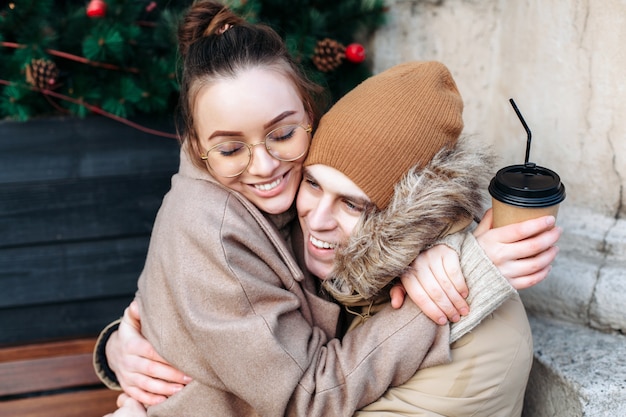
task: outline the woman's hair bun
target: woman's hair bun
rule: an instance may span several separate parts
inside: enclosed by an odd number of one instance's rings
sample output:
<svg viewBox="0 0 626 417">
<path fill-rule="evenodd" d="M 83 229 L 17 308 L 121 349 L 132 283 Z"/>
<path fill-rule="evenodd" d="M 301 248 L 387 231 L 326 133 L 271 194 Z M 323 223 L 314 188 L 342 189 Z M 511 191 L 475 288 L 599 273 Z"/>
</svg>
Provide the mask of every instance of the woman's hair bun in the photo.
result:
<svg viewBox="0 0 626 417">
<path fill-rule="evenodd" d="M 197 1 L 189 9 L 179 27 L 178 34 L 179 50 L 182 56 L 185 56 L 191 45 L 204 37 L 220 35 L 232 26 L 240 24 L 244 22 L 242 18 L 233 13 L 228 7 L 220 3 L 212 1 Z"/>
</svg>

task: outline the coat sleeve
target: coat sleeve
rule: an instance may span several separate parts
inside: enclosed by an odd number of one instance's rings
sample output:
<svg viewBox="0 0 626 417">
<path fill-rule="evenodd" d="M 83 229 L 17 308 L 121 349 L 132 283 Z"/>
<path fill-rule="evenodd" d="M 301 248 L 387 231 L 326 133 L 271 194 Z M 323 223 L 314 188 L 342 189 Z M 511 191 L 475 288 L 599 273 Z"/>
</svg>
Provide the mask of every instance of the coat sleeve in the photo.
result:
<svg viewBox="0 0 626 417">
<path fill-rule="evenodd" d="M 312 416 L 348 415 L 382 395 L 388 386 L 401 384 L 413 374 L 427 357 L 442 363 L 449 361 L 448 326 L 440 327 L 431 322 L 411 302 L 399 310 L 388 309 L 378 314 L 359 329 L 348 334 L 342 340 L 330 339 L 326 333 L 313 325 L 312 311 L 301 286 L 265 231 L 242 205 L 230 198 L 221 206 L 209 201 L 211 212 L 195 207 L 204 203 L 189 203 L 173 194 L 167 197 L 156 221 L 146 265 L 139 282 L 139 290 L 143 331 L 161 355 L 194 379 L 193 383 L 160 405 L 150 409 L 150 415 L 206 415 L 209 406 L 211 415 Z"/>
<path fill-rule="evenodd" d="M 120 391 L 122 390 L 115 374 L 110 368 L 106 356 L 106 345 L 112 333 L 118 330 L 121 319 L 117 319 L 106 326 L 99 335 L 94 348 L 93 357 L 93 366 L 96 374 L 103 384 L 107 386 L 110 389 Z"/>
<path fill-rule="evenodd" d="M 460 232 L 448 236 L 440 242 L 455 250 L 460 259 L 461 270 L 465 278 L 469 290 L 469 294 L 466 300 L 470 306 L 470 313 L 451 325 L 450 343 L 452 343 L 475 328 L 480 322 L 494 311 L 505 301 L 517 292 L 487 256 L 471 232 Z"/>
</svg>

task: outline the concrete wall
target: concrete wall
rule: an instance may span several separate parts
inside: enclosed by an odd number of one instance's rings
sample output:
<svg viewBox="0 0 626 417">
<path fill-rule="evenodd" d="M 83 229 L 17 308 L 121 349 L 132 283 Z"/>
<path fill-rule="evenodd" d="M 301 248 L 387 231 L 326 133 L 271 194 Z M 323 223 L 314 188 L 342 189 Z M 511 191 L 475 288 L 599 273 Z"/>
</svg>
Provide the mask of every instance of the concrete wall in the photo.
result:
<svg viewBox="0 0 626 417">
<path fill-rule="evenodd" d="M 530 161 L 557 171 L 567 188 L 567 198 L 561 209 L 558 222 L 565 230 L 559 245 L 561 251 L 548 280 L 521 293 L 530 314 L 540 320 L 534 323 L 536 350 L 543 355 L 535 360 L 543 375 L 551 373 L 565 385 L 552 391 L 571 391 L 573 396 L 563 396 L 562 401 L 578 401 L 580 413 L 570 415 L 626 415 L 626 394 L 601 399 L 592 392 L 607 391 L 603 385 L 617 383 L 624 393 L 625 349 L 602 353 L 617 361 L 612 374 L 622 374 L 622 379 L 596 381 L 592 370 L 564 371 L 550 352 L 551 347 L 543 335 L 551 331 L 545 320 L 559 328 L 559 320 L 571 322 L 592 339 L 607 336 L 616 341 L 615 346 L 626 346 L 626 214 L 626 47 L 626 0 L 413 0 L 386 0 L 389 7 L 387 25 L 379 30 L 369 45 L 369 56 L 375 73 L 407 60 L 440 60 L 448 66 L 454 75 L 465 102 L 465 133 L 476 135 L 492 145 L 500 156 L 502 166 L 524 162 L 526 134 L 508 101 L 513 97 L 533 133 Z M 617 399 L 621 412 L 606 414 L 591 410 L 603 401 L 614 404 Z M 582 353 L 577 350 L 558 354 L 576 362 Z M 533 407 L 532 416 L 553 415 L 550 410 Z M 548 387 L 535 380 L 533 385 L 546 392 Z"/>
</svg>

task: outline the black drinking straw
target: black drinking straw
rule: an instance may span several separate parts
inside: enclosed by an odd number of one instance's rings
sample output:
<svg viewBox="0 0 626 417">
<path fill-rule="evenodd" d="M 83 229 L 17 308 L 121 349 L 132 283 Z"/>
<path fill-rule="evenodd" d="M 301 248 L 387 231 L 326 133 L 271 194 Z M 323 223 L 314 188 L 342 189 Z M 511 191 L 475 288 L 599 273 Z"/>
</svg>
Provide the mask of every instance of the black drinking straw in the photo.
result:
<svg viewBox="0 0 626 417">
<path fill-rule="evenodd" d="M 531 143 L 531 132 L 523 117 L 520 112 L 513 99 L 512 98 L 509 100 L 512 106 L 523 126 L 527 133 L 527 142 L 525 158 L 525 164 L 528 164 L 529 160 L 529 156 Z"/>
</svg>

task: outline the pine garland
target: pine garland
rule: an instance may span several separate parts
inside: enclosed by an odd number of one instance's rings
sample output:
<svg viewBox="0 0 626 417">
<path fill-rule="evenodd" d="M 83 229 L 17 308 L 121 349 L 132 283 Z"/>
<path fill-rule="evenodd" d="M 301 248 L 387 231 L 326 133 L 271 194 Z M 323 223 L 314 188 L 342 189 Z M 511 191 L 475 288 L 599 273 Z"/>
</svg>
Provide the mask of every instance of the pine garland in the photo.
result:
<svg viewBox="0 0 626 417">
<path fill-rule="evenodd" d="M 84 0 L 19 0 L 0 5 L 0 119 L 27 120 L 32 117 L 65 113 L 83 117 L 93 112 L 125 120 L 139 114 L 172 116 L 178 95 L 177 72 L 176 31 L 180 18 L 192 0 L 173 1 L 169 0 L 96 0 L 107 2 L 102 17 L 89 17 L 86 12 L 89 2 Z M 368 65 L 349 63 L 342 59 L 339 45 L 346 45 L 355 41 L 366 42 L 368 37 L 384 20 L 383 0 L 293 0 L 286 8 L 284 0 L 229 0 L 229 6 L 252 22 L 261 21 L 272 26 L 283 36 L 290 51 L 302 65 L 312 79 L 326 86 L 335 101 L 370 74 Z M 323 56 L 319 55 L 319 44 L 326 39 L 333 40 Z"/>
</svg>

